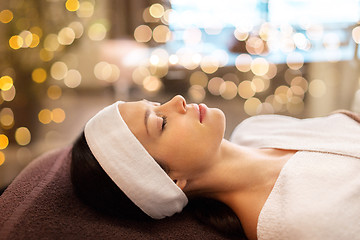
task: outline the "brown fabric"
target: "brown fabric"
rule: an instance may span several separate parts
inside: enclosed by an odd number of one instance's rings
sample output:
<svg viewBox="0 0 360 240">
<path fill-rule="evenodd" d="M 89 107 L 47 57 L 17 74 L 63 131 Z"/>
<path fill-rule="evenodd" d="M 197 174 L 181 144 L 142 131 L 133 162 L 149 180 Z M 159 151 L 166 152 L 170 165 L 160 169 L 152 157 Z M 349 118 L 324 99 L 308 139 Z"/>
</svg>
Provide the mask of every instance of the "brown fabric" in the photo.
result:
<svg viewBox="0 0 360 240">
<path fill-rule="evenodd" d="M 47 153 L 32 162 L 10 185 L 0 197 L 0 239 L 107 239 L 229 239 L 212 229 L 197 222 L 187 210 L 182 213 L 166 219 L 153 221 L 133 221 L 120 219 L 103 215 L 86 206 L 74 195 L 70 179 L 70 163 L 69 152 L 72 148 L 68 147 Z"/>
</svg>

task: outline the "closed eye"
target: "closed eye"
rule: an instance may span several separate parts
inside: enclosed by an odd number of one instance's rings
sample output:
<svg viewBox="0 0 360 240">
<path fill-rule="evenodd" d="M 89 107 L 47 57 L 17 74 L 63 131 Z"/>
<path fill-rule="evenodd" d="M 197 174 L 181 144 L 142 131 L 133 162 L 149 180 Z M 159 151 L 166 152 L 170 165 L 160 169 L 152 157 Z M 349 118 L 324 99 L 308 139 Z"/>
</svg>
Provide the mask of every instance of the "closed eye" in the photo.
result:
<svg viewBox="0 0 360 240">
<path fill-rule="evenodd" d="M 163 131 L 167 123 L 167 117 L 166 116 L 162 116 L 163 121 L 162 125 L 162 129 Z"/>
</svg>

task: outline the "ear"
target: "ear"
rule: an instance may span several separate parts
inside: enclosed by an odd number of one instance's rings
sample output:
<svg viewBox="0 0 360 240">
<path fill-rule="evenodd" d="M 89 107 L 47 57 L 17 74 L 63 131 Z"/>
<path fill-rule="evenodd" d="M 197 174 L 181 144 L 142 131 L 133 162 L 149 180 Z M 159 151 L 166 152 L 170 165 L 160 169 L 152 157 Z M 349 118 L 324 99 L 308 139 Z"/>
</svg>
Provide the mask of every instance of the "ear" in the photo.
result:
<svg viewBox="0 0 360 240">
<path fill-rule="evenodd" d="M 187 184 L 187 180 L 183 179 L 178 180 L 176 179 L 175 178 L 174 182 L 180 189 L 184 190 L 184 188 L 185 188 Z"/>
</svg>

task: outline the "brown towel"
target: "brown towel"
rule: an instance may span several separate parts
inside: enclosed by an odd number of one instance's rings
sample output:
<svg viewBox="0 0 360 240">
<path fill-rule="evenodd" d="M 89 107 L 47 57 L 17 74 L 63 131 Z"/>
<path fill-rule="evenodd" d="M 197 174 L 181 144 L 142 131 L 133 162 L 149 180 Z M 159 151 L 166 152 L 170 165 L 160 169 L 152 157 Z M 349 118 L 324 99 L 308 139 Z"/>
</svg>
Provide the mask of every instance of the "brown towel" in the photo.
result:
<svg viewBox="0 0 360 240">
<path fill-rule="evenodd" d="M 0 197 L 0 239 L 97 239 L 228 239 L 212 229 L 197 222 L 187 210 L 170 218 L 154 221 L 135 221 L 120 219 L 103 215 L 82 204 L 73 193 L 69 171 L 70 163 L 69 152 L 72 148 L 68 147 L 47 153 L 32 162 L 12 183 Z"/>
</svg>

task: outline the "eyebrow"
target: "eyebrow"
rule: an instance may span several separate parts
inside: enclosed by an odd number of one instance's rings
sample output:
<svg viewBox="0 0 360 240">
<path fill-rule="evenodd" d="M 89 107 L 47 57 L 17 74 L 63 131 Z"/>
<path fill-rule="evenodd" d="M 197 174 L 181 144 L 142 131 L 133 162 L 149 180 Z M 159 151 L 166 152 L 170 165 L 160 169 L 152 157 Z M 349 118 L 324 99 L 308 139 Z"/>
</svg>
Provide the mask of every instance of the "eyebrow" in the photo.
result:
<svg viewBox="0 0 360 240">
<path fill-rule="evenodd" d="M 145 112 L 144 121 L 145 127 L 147 134 L 149 134 L 148 129 L 147 122 L 148 124 L 148 118 L 150 114 L 150 109 L 148 108 L 146 108 Z"/>
</svg>

